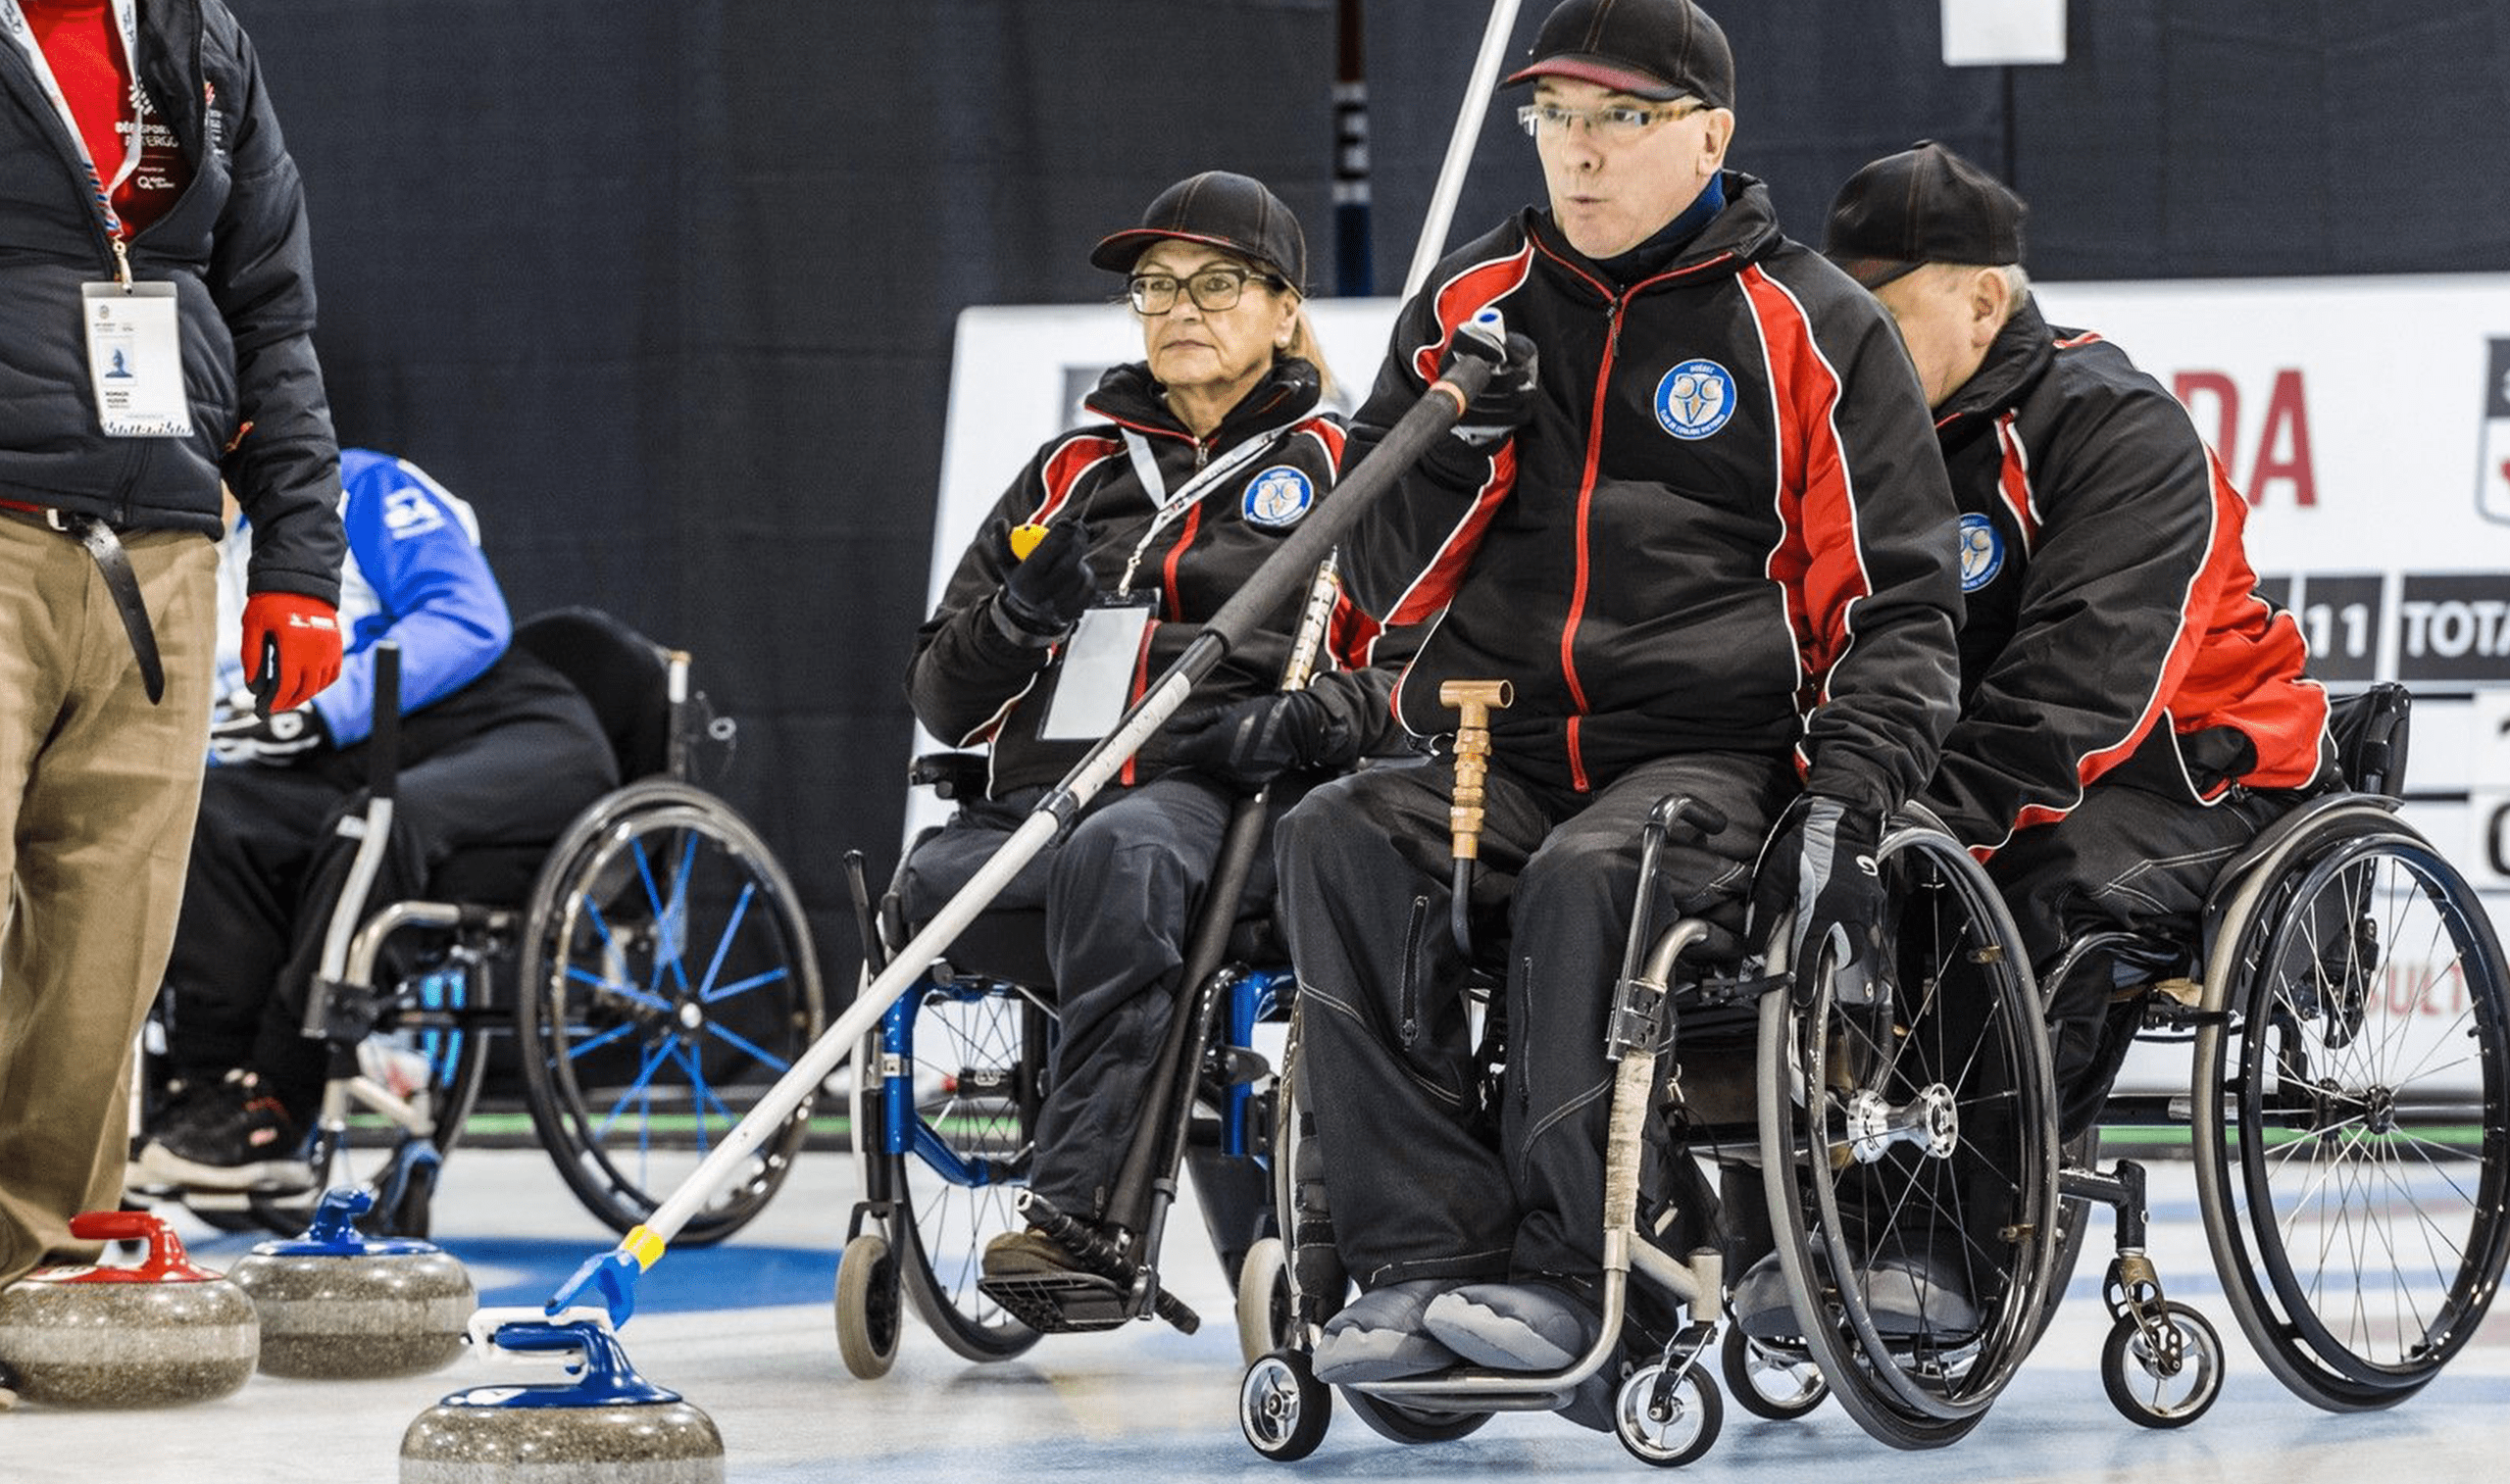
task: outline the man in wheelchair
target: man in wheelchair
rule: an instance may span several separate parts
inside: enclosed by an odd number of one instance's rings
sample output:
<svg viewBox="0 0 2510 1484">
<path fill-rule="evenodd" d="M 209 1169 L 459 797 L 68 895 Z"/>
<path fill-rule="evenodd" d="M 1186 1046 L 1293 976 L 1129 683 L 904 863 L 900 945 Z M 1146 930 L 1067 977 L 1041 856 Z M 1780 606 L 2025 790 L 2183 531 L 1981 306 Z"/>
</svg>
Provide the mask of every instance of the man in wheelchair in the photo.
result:
<svg viewBox="0 0 2510 1484">
<path fill-rule="evenodd" d="M 310 1179 L 300 1147 L 327 1071 L 327 1048 L 299 1029 L 326 929 L 360 838 L 340 825 L 365 812 L 377 642 L 395 640 L 402 651 L 399 778 L 390 848 L 369 895 L 377 904 L 421 894 L 435 865 L 463 847 L 553 839 L 578 811 L 617 785 L 617 760 L 585 697 L 557 670 L 512 647 L 508 607 L 479 547 L 472 509 L 405 460 L 349 448 L 341 456 L 348 550 L 341 610 L 348 653 L 338 679 L 304 706 L 266 717 L 255 711 L 242 657 L 221 654 L 211 754 L 165 992 L 168 1080 L 136 1160 L 141 1177 L 201 1190 L 287 1189 Z M 221 605 L 240 605 L 252 528 L 231 506 L 221 569 Z"/>
<path fill-rule="evenodd" d="M 2046 979 L 2067 946 L 2097 932 L 2131 929 L 2170 942 L 2194 942 L 2198 911 L 2224 863 L 2334 771 L 2327 692 L 2305 674 L 2306 645 L 2295 619 L 2260 594 L 2241 543 L 2245 504 L 2172 395 L 2097 333 L 2048 325 L 2032 297 L 2024 268 L 2024 203 L 2001 183 L 1943 146 L 1930 142 L 1869 164 L 1844 185 L 1831 209 L 1825 251 L 1889 310 L 1921 374 L 1958 504 L 1966 618 L 1960 635 L 1962 712 L 1922 799 L 1987 866 L 2011 908 L 2046 997 L 2063 1138 L 2091 1125 L 2134 1029 L 2131 965 Z"/>
<path fill-rule="evenodd" d="M 1639 876 L 1641 826 L 1661 798 L 1682 793 L 1725 816 L 1713 838 L 1671 843 L 1659 865 L 1671 911 L 1740 927 L 1756 853 L 1785 816 L 1767 866 L 1777 902 L 1794 911 L 1796 955 L 1865 961 L 1882 901 L 1874 861 L 1882 818 L 1928 775 L 1953 707 L 1955 594 L 1949 499 L 1910 367 L 1872 303 L 1776 226 L 1765 186 L 1721 165 L 1734 125 L 1732 62 L 1712 21 L 1682 0 L 1604 7 L 1568 0 L 1538 33 L 1526 114 L 1553 199 L 1449 257 L 1400 315 L 1390 355 L 1353 432 L 1363 445 L 1419 396 L 1469 317 L 1495 307 L 1515 334 L 1491 387 L 1349 539 L 1353 592 L 1396 624 L 1439 616 L 1396 695 L 1407 727 L 1439 738 L 1441 682 L 1505 678 L 1515 700 L 1493 717 L 1478 875 L 1459 914 L 1448 853 L 1454 756 L 1326 783 L 1283 819 L 1278 848 L 1284 922 L 1300 983 L 1300 1095 L 1313 1111 L 1336 1248 L 1362 1294 L 1326 1324 L 1313 1358 L 1318 1382 L 1380 1382 L 1470 1363 L 1520 1373 L 1560 1369 L 1598 1336 L 1607 1093 L 1606 1021 Z M 1504 927 L 1505 1068 L 1489 1109 L 1466 1023 L 1467 936 L 1487 950 Z M 1581 1394 L 1573 1417 L 1609 1425 Z"/>
</svg>

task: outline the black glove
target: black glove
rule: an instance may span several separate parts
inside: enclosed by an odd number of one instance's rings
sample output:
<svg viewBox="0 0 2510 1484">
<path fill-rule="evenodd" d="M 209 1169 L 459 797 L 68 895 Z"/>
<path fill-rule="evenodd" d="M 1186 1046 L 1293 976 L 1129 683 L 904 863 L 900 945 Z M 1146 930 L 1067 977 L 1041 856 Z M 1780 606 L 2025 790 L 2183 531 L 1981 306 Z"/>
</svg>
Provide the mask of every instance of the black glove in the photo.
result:
<svg viewBox="0 0 2510 1484">
<path fill-rule="evenodd" d="M 320 717 L 309 705 L 262 716 L 257 709 L 257 700 L 251 689 L 239 688 L 221 700 L 213 715 L 210 738 L 212 756 L 222 765 L 261 764 L 280 767 L 324 744 L 327 737 Z"/>
<path fill-rule="evenodd" d="M 1344 765 L 1354 760 L 1338 754 L 1330 709 L 1322 699 L 1305 691 L 1292 691 L 1204 708 L 1177 716 L 1163 730 L 1157 756 L 1167 765 L 1192 768 L 1250 793 L 1292 768 Z"/>
<path fill-rule="evenodd" d="M 1508 333 L 1504 353 L 1477 335 L 1460 330 L 1453 337 L 1440 369 L 1442 377 L 1456 366 L 1460 357 L 1494 365 L 1487 382 L 1450 431 L 1452 436 L 1476 452 L 1486 452 L 1530 420 L 1536 396 L 1537 350 L 1531 339 L 1520 334 Z"/>
<path fill-rule="evenodd" d="M 1831 954 L 1837 999 L 1850 1004 L 1869 1003 L 1878 966 L 1884 897 L 1876 863 L 1881 829 L 1879 812 L 1825 796 L 1811 796 L 1764 857 L 1754 895 L 1754 920 L 1764 924 L 1791 905 L 1795 913 L 1788 957 L 1800 1004 L 1809 998 L 1820 954 Z"/>
<path fill-rule="evenodd" d="M 996 609 L 1018 635 L 1038 640 L 1056 640 L 1068 632 L 1087 607 L 1094 592 L 1094 575 L 1087 560 L 1093 534 L 1085 521 L 1076 519 L 1054 524 L 1026 558 L 1021 560 L 1010 553 L 1007 532 L 1002 557 L 1008 569 Z"/>
</svg>

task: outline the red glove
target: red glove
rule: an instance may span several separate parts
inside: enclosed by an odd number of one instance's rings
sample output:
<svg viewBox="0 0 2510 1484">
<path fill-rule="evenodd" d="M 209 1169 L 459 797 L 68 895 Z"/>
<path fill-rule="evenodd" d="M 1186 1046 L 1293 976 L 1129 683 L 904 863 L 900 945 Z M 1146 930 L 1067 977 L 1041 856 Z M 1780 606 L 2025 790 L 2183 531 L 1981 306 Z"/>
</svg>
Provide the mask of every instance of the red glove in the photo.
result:
<svg viewBox="0 0 2510 1484">
<path fill-rule="evenodd" d="M 284 592 L 261 592 L 249 597 L 241 620 L 241 655 L 264 715 L 300 708 L 337 677 L 342 664 L 342 642 L 335 606 L 317 599 Z"/>
</svg>

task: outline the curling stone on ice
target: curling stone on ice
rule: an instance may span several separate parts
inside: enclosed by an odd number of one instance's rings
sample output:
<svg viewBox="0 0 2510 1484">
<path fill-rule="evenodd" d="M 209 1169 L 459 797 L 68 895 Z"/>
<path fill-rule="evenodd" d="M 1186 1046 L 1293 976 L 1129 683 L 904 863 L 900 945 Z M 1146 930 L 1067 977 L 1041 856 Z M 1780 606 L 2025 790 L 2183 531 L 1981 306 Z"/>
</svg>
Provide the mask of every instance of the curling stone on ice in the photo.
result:
<svg viewBox="0 0 2510 1484">
<path fill-rule="evenodd" d="M 426 1241 L 363 1237 L 351 1222 L 374 1206 L 371 1194 L 348 1186 L 326 1191 L 308 1229 L 298 1238 L 262 1242 L 230 1269 L 229 1279 L 248 1293 L 261 1317 L 260 1369 L 273 1375 L 317 1378 L 373 1378 L 418 1374 L 444 1366 L 460 1354 L 469 1318 L 477 1307 L 475 1287 L 459 1260 Z"/>
<path fill-rule="evenodd" d="M 145 1212 L 81 1213 L 71 1220 L 71 1234 L 83 1241 L 143 1241 L 149 1245 L 145 1260 L 135 1267 L 66 1265 L 39 1268 L 0 1291 L 0 1370 L 25 1401 L 71 1408 L 143 1408 L 180 1405 L 228 1396 L 250 1378 L 259 1349 L 259 1328 L 252 1302 L 241 1289 L 214 1271 L 191 1265 L 179 1239 L 162 1220 Z"/>
<path fill-rule="evenodd" d="M 594 1319 L 509 1322 L 495 1329 L 493 1345 L 510 1352 L 577 1352 L 573 1383 L 481 1387 L 455 1393 L 413 1420 L 401 1446 L 400 1484 L 721 1484 L 726 1475 L 722 1440 L 711 1418 L 674 1392 L 653 1385 L 633 1371 L 607 1321 Z"/>
</svg>

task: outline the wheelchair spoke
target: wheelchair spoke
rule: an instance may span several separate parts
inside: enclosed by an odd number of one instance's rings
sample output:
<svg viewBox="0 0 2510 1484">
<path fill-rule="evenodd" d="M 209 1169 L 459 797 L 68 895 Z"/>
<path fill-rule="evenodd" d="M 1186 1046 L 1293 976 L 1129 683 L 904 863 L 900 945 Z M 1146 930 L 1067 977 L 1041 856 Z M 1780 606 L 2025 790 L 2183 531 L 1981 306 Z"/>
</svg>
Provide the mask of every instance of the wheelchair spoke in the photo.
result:
<svg viewBox="0 0 2510 1484">
<path fill-rule="evenodd" d="M 708 964 L 697 990 L 700 1003 L 709 1003 L 719 997 L 715 990 L 715 984 L 725 958 L 739 928 L 756 889 L 754 882 L 745 882 L 727 923 L 718 935 L 713 955 Z"/>
<path fill-rule="evenodd" d="M 624 1021 L 610 1029 L 582 1040 L 571 1042 L 565 1047 L 565 1055 L 571 1060 L 577 1060 L 593 1051 L 635 1033 L 639 1027 L 632 1021 Z M 581 1027 L 569 1026 L 569 1034 L 577 1034 Z"/>
<path fill-rule="evenodd" d="M 709 1019 L 704 1024 L 704 1030 L 709 1034 L 734 1047 L 756 1061 L 759 1064 L 772 1068 L 780 1075 L 790 1064 L 787 1061 L 769 1052 L 747 1039 L 724 1027 L 720 1021 Z"/>
<path fill-rule="evenodd" d="M 645 1094 L 653 1078 L 668 1060 L 672 1050 L 679 1041 L 678 1033 L 673 1031 L 668 1033 L 645 1060 L 637 1075 L 623 1092 L 608 1115 L 595 1130 L 595 1138 L 604 1138 L 626 1111 L 628 1103 Z"/>
<path fill-rule="evenodd" d="M 789 976 L 790 970 L 782 965 L 720 986 L 714 992 L 700 996 L 700 1004 L 712 1004 L 727 1000 L 755 989 L 784 982 Z"/>
<path fill-rule="evenodd" d="M 586 969 L 571 965 L 565 969 L 565 977 L 569 980 L 590 986 L 596 993 L 648 1009 L 668 1014 L 673 1007 L 666 1001 L 627 984 L 600 976 Z"/>
</svg>

